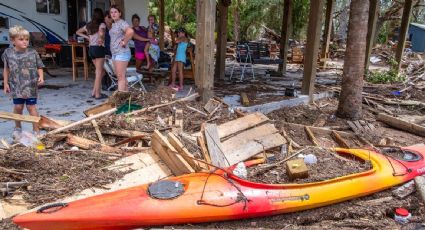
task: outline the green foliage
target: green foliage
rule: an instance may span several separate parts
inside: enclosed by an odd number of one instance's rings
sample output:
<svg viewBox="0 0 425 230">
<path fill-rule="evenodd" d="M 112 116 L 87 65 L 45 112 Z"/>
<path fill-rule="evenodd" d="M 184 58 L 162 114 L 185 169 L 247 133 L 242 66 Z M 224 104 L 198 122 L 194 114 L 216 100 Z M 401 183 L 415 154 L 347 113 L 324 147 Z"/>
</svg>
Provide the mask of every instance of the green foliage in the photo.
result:
<svg viewBox="0 0 425 230">
<path fill-rule="evenodd" d="M 390 70 L 381 72 L 380 71 L 376 72 L 369 72 L 367 75 L 367 81 L 374 84 L 383 84 L 400 82 L 405 81 L 406 77 L 404 74 L 399 74 L 397 70 L 397 63 L 395 59 L 391 59 L 387 62 L 391 65 Z"/>
<path fill-rule="evenodd" d="M 234 18 L 232 13 L 234 8 L 238 6 L 240 22 L 240 35 L 242 40 L 253 40 L 258 38 L 262 29 L 262 24 L 276 31 L 280 35 L 283 12 L 283 0 L 234 0 L 229 8 L 228 19 L 228 34 L 229 40 L 233 39 Z M 166 0 L 165 3 L 165 23 L 173 29 L 183 26 L 187 31 L 193 38 L 196 34 L 196 0 Z M 309 0 L 293 0 L 293 35 L 298 39 L 304 37 L 308 18 L 309 4 Z M 150 13 L 159 17 L 159 8 L 157 0 L 149 0 L 149 7 Z"/>
</svg>

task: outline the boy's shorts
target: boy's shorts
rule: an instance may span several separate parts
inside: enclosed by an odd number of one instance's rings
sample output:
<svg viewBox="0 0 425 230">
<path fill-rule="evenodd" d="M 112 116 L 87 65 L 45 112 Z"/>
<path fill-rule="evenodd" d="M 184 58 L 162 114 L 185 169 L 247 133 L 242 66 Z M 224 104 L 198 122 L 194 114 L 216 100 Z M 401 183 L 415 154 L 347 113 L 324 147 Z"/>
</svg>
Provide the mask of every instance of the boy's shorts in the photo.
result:
<svg viewBox="0 0 425 230">
<path fill-rule="evenodd" d="M 24 105 L 22 104 L 31 105 L 36 105 L 37 103 L 37 98 L 25 98 L 27 99 L 21 98 L 13 98 L 13 104 L 16 105 Z"/>
</svg>

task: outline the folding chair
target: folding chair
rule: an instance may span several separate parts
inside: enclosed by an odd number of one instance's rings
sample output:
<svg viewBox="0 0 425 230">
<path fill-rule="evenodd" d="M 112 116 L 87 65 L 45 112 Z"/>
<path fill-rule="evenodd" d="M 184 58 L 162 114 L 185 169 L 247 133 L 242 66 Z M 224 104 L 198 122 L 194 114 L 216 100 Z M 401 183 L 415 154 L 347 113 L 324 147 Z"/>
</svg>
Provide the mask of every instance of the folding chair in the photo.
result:
<svg viewBox="0 0 425 230">
<path fill-rule="evenodd" d="M 140 91 L 147 92 L 146 88 L 143 84 L 143 75 L 137 72 L 135 67 L 128 67 L 126 71 L 126 76 L 129 86 L 129 88 L 137 88 L 135 87 L 138 83 L 140 87 L 139 89 Z M 118 86 L 118 80 L 115 73 L 113 65 L 112 59 L 108 58 L 105 58 L 104 67 L 105 71 L 109 77 L 111 81 L 111 85 L 109 86 L 107 90 L 109 91 L 117 86 Z"/>
<path fill-rule="evenodd" d="M 238 65 L 240 68 L 242 65 L 242 72 L 240 77 L 240 81 L 244 80 L 245 69 L 250 68 L 251 68 L 252 76 L 255 81 L 255 78 L 253 66 L 253 61 L 251 55 L 251 51 L 248 45 L 246 44 L 237 44 L 236 47 L 236 55 L 234 63 L 232 67 L 230 78 L 230 80 L 232 79 L 235 66 Z"/>
</svg>

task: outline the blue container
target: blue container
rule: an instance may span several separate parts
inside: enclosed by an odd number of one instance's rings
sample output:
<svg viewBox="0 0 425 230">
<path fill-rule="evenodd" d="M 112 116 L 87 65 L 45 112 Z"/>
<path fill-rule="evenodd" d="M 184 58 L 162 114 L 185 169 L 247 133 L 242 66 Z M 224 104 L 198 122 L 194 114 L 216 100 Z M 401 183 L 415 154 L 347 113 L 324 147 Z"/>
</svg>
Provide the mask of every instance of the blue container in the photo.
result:
<svg viewBox="0 0 425 230">
<path fill-rule="evenodd" d="M 413 51 L 418 52 L 425 52 L 425 25 L 423 24 L 414 23 L 410 23 L 409 32 L 409 39 L 411 42 L 411 47 Z"/>
</svg>

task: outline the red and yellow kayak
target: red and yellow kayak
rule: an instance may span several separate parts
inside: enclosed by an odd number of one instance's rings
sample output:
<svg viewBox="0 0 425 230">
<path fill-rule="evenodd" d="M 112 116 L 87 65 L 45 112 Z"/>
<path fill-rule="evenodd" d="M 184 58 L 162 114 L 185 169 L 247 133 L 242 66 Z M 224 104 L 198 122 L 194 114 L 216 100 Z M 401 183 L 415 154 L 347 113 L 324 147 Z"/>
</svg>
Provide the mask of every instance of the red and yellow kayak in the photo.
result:
<svg viewBox="0 0 425 230">
<path fill-rule="evenodd" d="M 170 178 L 165 180 L 91 197 L 66 204 L 59 204 L 48 206 L 37 212 L 33 212 L 16 216 L 13 220 L 19 226 L 30 229 L 130 229 L 141 227 L 230 220 L 265 216 L 298 211 L 319 207 L 371 194 L 403 183 L 425 173 L 425 146 L 410 146 L 402 149 L 411 157 L 407 159 L 395 159 L 370 150 L 352 149 L 335 149 L 340 155 L 351 154 L 364 160 L 371 160 L 372 170 L 319 182 L 302 184 L 265 184 L 255 183 L 241 179 L 229 172 L 219 170 L 213 173 L 196 173 Z"/>
</svg>

